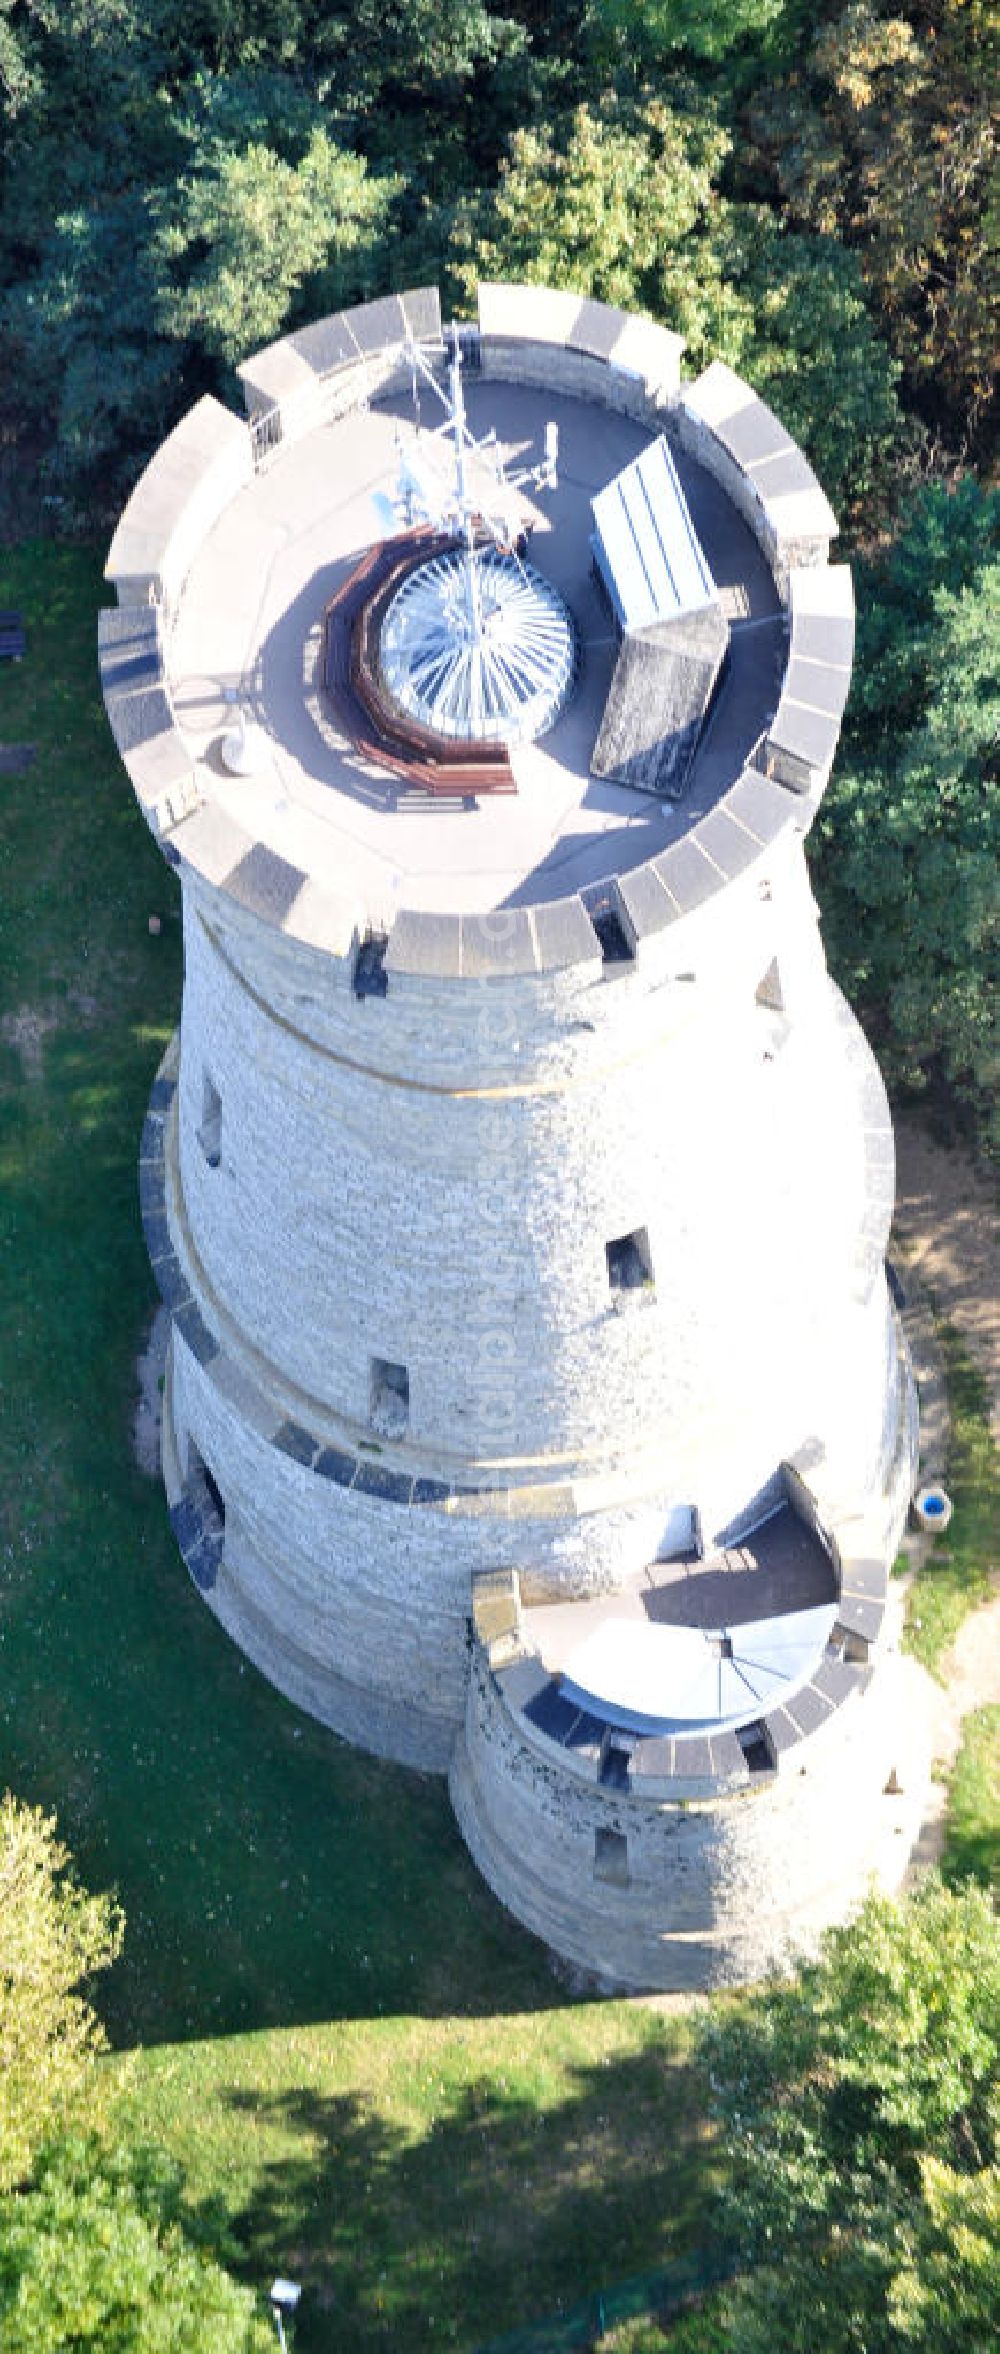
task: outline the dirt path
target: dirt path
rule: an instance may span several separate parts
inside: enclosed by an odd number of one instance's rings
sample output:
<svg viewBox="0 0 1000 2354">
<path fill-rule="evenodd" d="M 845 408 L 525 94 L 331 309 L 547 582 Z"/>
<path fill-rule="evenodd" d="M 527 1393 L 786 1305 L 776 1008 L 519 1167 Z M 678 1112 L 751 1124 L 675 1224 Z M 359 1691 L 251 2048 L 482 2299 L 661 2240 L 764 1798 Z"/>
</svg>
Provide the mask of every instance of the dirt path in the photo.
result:
<svg viewBox="0 0 1000 2354">
<path fill-rule="evenodd" d="M 909 1266 L 932 1296 L 939 1314 L 955 1325 L 988 1385 L 991 1399 L 991 1424 L 995 1440 L 1000 1446 L 1000 1221 L 994 1189 L 965 1154 L 940 1146 L 910 1117 L 896 1122 L 897 1204 L 894 1228 Z"/>
</svg>

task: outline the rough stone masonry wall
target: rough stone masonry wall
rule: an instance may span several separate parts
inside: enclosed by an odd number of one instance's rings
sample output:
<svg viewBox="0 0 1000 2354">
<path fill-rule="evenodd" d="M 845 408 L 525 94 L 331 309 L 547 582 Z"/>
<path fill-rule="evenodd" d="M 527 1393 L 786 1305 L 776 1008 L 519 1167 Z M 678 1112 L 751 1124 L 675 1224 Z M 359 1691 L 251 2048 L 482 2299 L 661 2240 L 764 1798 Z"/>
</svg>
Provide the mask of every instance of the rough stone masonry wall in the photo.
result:
<svg viewBox="0 0 1000 2354">
<path fill-rule="evenodd" d="M 729 909 L 730 956 L 720 984 L 711 950 L 689 940 L 697 977 L 658 988 L 646 968 L 609 982 L 598 960 L 570 995 L 519 982 L 462 989 L 392 979 L 386 1001 L 357 1001 L 346 968 L 330 977 L 311 1035 L 296 1027 L 291 975 L 271 984 L 268 935 L 227 945 L 214 932 L 211 903 L 189 889 L 180 1093 L 180 1211 L 205 1291 L 276 1373 L 357 1438 L 368 1435 L 371 1358 L 406 1364 L 411 1384 L 407 1460 L 460 1480 L 474 1463 L 507 1481 L 610 1475 L 657 1446 L 658 1487 L 682 1502 L 695 1486 L 725 1519 L 808 1431 L 821 1426 L 861 1488 L 873 1477 L 884 1379 L 884 1297 L 852 1296 L 851 1271 L 869 1204 L 857 1077 L 847 1050 L 857 1043 L 819 966 L 774 1052 L 772 1016 L 754 992 L 769 949 L 786 938 L 784 901 L 743 894 L 751 941 L 740 957 L 738 900 Z M 610 1290 L 605 1243 L 640 1228 L 650 1239 L 653 1287 L 625 1297 Z M 791 872 L 785 887 L 790 970 L 806 954 L 795 930 L 805 878 Z M 222 1105 L 217 1166 L 201 1141 L 206 1081 Z M 714 1101 L 705 1105 L 704 1069 L 719 1073 Z"/>
<path fill-rule="evenodd" d="M 863 1899 L 874 1871 L 885 1881 L 901 1877 L 918 1822 L 926 1764 L 914 1754 L 896 1656 L 882 1658 L 865 1692 L 835 1711 L 778 1773 L 734 1795 L 707 1801 L 656 1802 L 606 1790 L 571 1773 L 551 1744 L 530 1740 L 505 1708 L 480 1650 L 470 1680 L 465 1730 L 454 1754 L 449 1785 L 459 1825 L 478 1867 L 507 1907 L 565 1958 L 620 1985 L 673 1989 L 746 1982 L 814 1943 L 819 1931 Z M 627 1841 L 627 1882 L 595 1870 L 597 1835 L 611 1831 Z M 893 1775 L 902 1790 L 885 1790 Z"/>
</svg>

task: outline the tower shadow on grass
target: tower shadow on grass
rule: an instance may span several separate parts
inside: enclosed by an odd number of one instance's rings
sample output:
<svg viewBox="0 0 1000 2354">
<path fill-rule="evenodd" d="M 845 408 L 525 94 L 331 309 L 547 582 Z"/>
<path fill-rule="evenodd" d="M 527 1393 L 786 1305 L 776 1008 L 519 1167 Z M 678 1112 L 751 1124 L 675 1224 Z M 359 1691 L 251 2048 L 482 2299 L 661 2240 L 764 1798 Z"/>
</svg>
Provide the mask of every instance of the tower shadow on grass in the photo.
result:
<svg viewBox="0 0 1000 2354">
<path fill-rule="evenodd" d="M 229 2219 L 244 2253 L 240 2268 L 259 2281 L 270 2269 L 302 2281 L 303 2295 L 296 2335 L 297 2354 L 318 2354 L 336 2344 L 366 2354 L 391 2346 L 399 2354 L 447 2346 L 470 2348 L 624 2277 L 665 2264 L 709 2238 L 714 2163 L 693 2075 L 661 2041 L 644 2051 L 572 2068 L 563 2098 L 547 2102 L 543 2081 L 534 2092 L 521 2069 L 506 2075 L 502 2048 L 491 2071 L 454 2084 L 445 2096 L 430 2078 L 425 2118 L 418 2114 L 419 2086 L 407 2081 L 396 2119 L 364 2109 L 356 2096 L 325 2097 L 303 2085 L 262 2101 L 247 2091 L 229 2096 L 234 2137 L 252 2116 L 254 2129 L 292 2141 L 292 2154 L 262 2167 L 255 2192 Z M 505 2037 L 516 2037 L 517 2019 L 502 2022 Z"/>
</svg>

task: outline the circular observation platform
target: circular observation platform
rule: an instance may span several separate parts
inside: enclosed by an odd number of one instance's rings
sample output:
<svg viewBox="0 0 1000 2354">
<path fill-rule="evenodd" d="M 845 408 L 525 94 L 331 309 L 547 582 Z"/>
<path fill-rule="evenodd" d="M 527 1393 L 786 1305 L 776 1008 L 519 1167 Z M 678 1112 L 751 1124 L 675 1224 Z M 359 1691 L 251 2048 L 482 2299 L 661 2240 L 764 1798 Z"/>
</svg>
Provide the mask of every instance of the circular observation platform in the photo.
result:
<svg viewBox="0 0 1000 2354">
<path fill-rule="evenodd" d="M 378 542 L 399 469 L 399 435 L 415 431 L 409 400 L 398 394 L 320 425 L 287 448 L 225 506 L 194 552 L 163 638 L 165 685 L 203 806 L 324 891 L 333 891 L 386 927 L 399 909 L 477 913 L 559 899 L 638 867 L 687 833 L 738 775 L 776 709 L 784 654 L 783 616 L 771 573 L 754 535 L 721 485 L 679 447 L 674 454 L 692 518 L 730 625 L 729 663 L 679 804 L 591 775 L 591 760 L 618 654 L 619 632 L 591 562 L 592 499 L 656 437 L 641 423 L 588 402 L 526 385 L 472 379 L 465 389 L 469 424 L 512 475 L 538 447 L 550 422 L 559 425 L 559 488 L 516 491 L 511 522 L 527 539 L 529 562 L 516 570 L 518 598 L 530 597 L 532 616 L 519 696 L 526 720 L 496 733 L 535 739 L 508 742 L 514 790 L 503 796 L 428 796 L 345 721 L 324 689 L 324 612 Z M 451 594 L 446 577 L 431 567 L 408 578 L 384 621 L 384 684 L 418 724 L 430 711 L 426 674 L 411 657 L 409 633 L 416 605 Z M 263 731 L 268 757 L 254 776 L 229 777 L 217 751 L 236 702 Z M 471 689 L 452 615 L 445 652 L 456 737 Z M 471 489 L 495 500 L 496 474 L 471 461 Z M 505 608 L 499 604 L 494 674 L 505 668 Z M 425 641 L 436 627 L 425 611 L 417 618 Z M 177 833 L 182 854 L 193 829 L 190 822 Z"/>
</svg>

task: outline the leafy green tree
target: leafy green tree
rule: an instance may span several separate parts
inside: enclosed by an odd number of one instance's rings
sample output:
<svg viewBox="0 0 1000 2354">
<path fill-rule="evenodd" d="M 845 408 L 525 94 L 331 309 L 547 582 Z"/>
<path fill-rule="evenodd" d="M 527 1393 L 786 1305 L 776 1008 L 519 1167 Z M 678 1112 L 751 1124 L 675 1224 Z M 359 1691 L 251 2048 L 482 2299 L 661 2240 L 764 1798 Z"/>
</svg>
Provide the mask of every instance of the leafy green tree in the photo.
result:
<svg viewBox="0 0 1000 2354">
<path fill-rule="evenodd" d="M 720 356 L 739 356 L 750 325 L 750 307 L 724 282 L 720 247 L 728 216 L 716 184 L 730 142 L 706 108 L 684 117 L 652 99 L 632 115 L 609 103 L 601 110 L 580 106 L 567 123 L 515 134 L 495 192 L 483 200 L 476 219 L 464 225 L 457 241 L 459 273 L 468 293 L 478 278 L 508 277 L 575 290 L 618 305 L 644 307 L 686 338 L 696 361 L 711 348 Z"/>
<path fill-rule="evenodd" d="M 357 297 L 379 280 L 381 265 L 372 263 L 371 251 L 383 229 L 396 183 L 369 178 L 363 160 L 337 147 L 322 129 L 312 132 L 300 163 L 292 164 L 257 140 L 238 152 L 215 143 L 160 205 L 159 255 L 165 267 L 157 304 L 158 323 L 163 334 L 200 345 L 207 352 L 231 363 L 279 334 L 306 281 L 311 281 L 320 310 Z"/>
<path fill-rule="evenodd" d="M 467 240 L 459 272 L 468 295 L 478 274 L 567 287 L 623 306 L 638 305 L 686 337 L 688 366 L 695 370 L 715 356 L 730 361 L 768 399 L 806 448 L 832 500 L 848 521 L 870 520 L 902 428 L 893 385 L 897 371 L 870 320 L 859 262 L 832 238 L 784 234 L 765 208 L 731 204 L 720 190 L 731 139 L 704 101 L 682 113 L 649 99 L 635 110 L 578 108 L 568 124 L 516 134 L 489 208 L 484 204 Z"/>
<path fill-rule="evenodd" d="M 104 2048 L 103 2032 L 87 1997 L 91 1978 L 114 1960 L 122 1940 L 122 1916 L 110 1898 L 88 1894 L 74 1877 L 67 1848 L 57 1839 L 55 1819 L 6 1795 L 0 1801 L 0 2192 L 23 2181 L 42 2142 L 92 2087 L 94 2056 Z"/>
<path fill-rule="evenodd" d="M 997 872 L 1000 861 L 1000 799 L 997 794 L 1000 717 L 1000 564 L 979 561 L 1000 504 L 969 483 L 951 498 L 940 487 L 917 500 L 894 553 L 858 576 L 860 621 L 856 679 L 841 761 L 816 825 L 812 857 L 834 970 L 864 1014 L 891 1081 L 918 1090 L 942 1079 L 975 1119 L 985 1149 L 1000 1147 L 996 1097 Z"/>
<path fill-rule="evenodd" d="M 83 2142 L 69 2142 L 50 2149 L 39 2165 L 33 2186 L 18 2196 L 0 2198 L 0 2331 L 6 2344 L 30 2347 L 32 2354 L 64 2354 L 67 2348 L 94 2354 L 263 2354 L 275 2343 L 252 2291 L 240 2285 L 182 2229 L 179 2176 L 166 2160 L 149 2151 L 116 2151 Z"/>
<path fill-rule="evenodd" d="M 597 0 L 597 19 L 613 41 L 638 50 L 643 59 L 653 60 L 685 53 L 699 60 L 719 60 L 739 44 L 761 41 L 782 15 L 783 0 Z"/>
<path fill-rule="evenodd" d="M 993 2354 L 1000 2303 L 1000 2169 L 994 2166 L 970 2177 L 929 2158 L 921 2164 L 922 2228 L 894 2275 L 890 2297 L 890 2317 L 899 2346 L 921 2354 Z"/>
<path fill-rule="evenodd" d="M 933 2336 L 919 2336 L 918 2318 L 949 2296 L 981 2301 L 996 2256 L 959 2245 L 951 2182 L 962 2180 L 987 2242 L 995 2209 L 998 2048 L 1000 2044 L 1000 1929 L 986 1893 L 970 1888 L 952 1895 L 933 1877 L 901 1905 L 873 1896 L 855 1922 L 826 1934 L 819 1959 L 803 1968 L 798 1979 L 706 2021 L 701 2046 L 732 2174 L 724 2199 L 725 2227 L 742 2248 L 748 2269 L 729 2296 L 730 2339 L 739 2354 L 878 2354 L 900 2344 L 896 2321 L 905 2310 L 913 2321 L 913 2342 L 930 2352 Z"/>
<path fill-rule="evenodd" d="M 154 328 L 156 281 L 146 206 L 138 196 L 79 206 L 58 216 L 40 254 L 38 266 L 0 300 L 0 315 L 16 365 L 18 404 L 48 453 L 45 472 L 58 482 L 83 480 L 101 468 L 114 483 L 135 451 L 144 452 L 163 432 L 177 398 L 177 349 Z"/>
<path fill-rule="evenodd" d="M 849 0 L 848 6 L 825 10 L 811 23 L 785 76 L 760 83 L 750 112 L 757 153 L 769 159 L 788 224 L 838 235 L 856 249 L 891 347 L 904 364 L 908 387 L 952 448 L 967 442 L 988 454 L 990 403 L 995 384 L 996 243 L 1000 200 L 997 147 L 998 18 L 988 0 Z"/>
<path fill-rule="evenodd" d="M 805 450 L 844 528 L 869 532 L 883 518 L 906 433 L 894 389 L 899 370 L 873 325 L 858 258 L 832 237 L 799 235 L 783 230 L 765 208 L 732 206 L 724 255 L 727 278 L 751 313 L 740 353 L 741 370 Z"/>
</svg>

